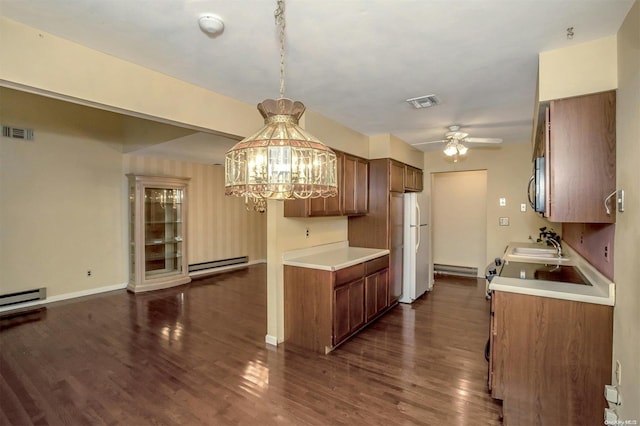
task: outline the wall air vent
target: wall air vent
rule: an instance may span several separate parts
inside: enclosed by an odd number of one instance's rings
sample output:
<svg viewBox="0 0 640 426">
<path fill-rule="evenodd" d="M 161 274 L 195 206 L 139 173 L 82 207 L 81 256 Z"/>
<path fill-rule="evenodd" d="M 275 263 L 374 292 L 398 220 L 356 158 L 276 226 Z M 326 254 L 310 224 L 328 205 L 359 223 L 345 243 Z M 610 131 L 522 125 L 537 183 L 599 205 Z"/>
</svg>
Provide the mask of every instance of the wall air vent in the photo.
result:
<svg viewBox="0 0 640 426">
<path fill-rule="evenodd" d="M 407 99 L 406 102 L 407 102 L 417 109 L 427 108 L 436 105 L 440 104 L 441 102 L 435 94 L 423 96 Z"/>
<path fill-rule="evenodd" d="M 20 128 L 7 126 L 2 125 L 2 136 L 16 139 L 27 140 L 34 140 L 34 133 L 33 129 Z"/>
</svg>

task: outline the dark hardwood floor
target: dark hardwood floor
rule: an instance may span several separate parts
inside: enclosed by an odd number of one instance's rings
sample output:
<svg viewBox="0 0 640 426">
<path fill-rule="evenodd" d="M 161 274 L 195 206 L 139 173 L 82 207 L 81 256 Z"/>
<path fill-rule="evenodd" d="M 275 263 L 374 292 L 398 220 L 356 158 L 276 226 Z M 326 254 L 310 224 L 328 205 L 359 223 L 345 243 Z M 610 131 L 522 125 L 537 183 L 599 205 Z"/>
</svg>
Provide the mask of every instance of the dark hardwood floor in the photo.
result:
<svg viewBox="0 0 640 426">
<path fill-rule="evenodd" d="M 488 302 L 484 298 L 484 281 L 449 277 L 436 279 L 435 290 L 411 305 L 400 305 L 332 353 L 325 356 L 282 345 L 276 349 L 265 344 L 266 322 L 266 266 L 260 265 L 196 280 L 187 286 L 138 295 L 120 291 L 53 304 L 28 314 L 0 318 L 0 425 L 258 425 L 279 424 L 302 425 L 499 425 L 500 405 L 489 397 L 486 388 L 487 365 L 483 353 L 489 330 Z"/>
</svg>

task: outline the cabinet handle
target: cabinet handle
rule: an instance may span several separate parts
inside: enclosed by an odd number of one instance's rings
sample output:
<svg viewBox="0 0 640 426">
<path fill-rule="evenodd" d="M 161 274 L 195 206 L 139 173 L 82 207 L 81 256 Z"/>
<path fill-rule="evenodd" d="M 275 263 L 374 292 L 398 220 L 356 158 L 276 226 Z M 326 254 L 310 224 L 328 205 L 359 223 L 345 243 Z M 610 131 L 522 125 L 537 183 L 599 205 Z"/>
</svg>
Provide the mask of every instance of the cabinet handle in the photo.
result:
<svg viewBox="0 0 640 426">
<path fill-rule="evenodd" d="M 531 208 L 535 210 L 535 207 L 534 202 L 532 199 L 531 190 L 533 182 L 534 184 L 535 174 L 531 176 L 529 180 L 527 193 L 528 195 L 528 200 L 531 207 Z"/>
<path fill-rule="evenodd" d="M 617 194 L 617 190 L 614 190 L 613 192 L 606 197 L 604 201 L 604 205 L 606 212 L 607 216 L 611 214 L 611 209 L 610 211 L 609 204 L 610 200 L 613 196 Z"/>
</svg>

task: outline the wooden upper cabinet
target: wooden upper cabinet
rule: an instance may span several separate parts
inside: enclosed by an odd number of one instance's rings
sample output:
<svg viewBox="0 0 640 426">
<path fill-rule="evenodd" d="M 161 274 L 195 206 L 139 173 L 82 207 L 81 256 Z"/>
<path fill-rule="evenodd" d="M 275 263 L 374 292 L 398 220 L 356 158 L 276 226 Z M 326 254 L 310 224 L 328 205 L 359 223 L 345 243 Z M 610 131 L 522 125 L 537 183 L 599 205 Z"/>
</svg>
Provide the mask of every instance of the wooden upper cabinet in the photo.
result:
<svg viewBox="0 0 640 426">
<path fill-rule="evenodd" d="M 551 101 L 547 113 L 547 134 L 544 153 L 548 167 L 547 174 L 548 195 L 545 215 L 551 222 L 615 223 L 616 197 L 612 197 L 609 202 L 609 215 L 605 207 L 605 199 L 616 190 L 616 96 L 615 91 Z"/>
<path fill-rule="evenodd" d="M 308 217 L 354 215 L 362 215 L 367 213 L 368 209 L 368 160 L 334 150 L 337 158 L 338 186 L 338 195 L 334 197 L 308 199 L 304 200 L 286 200 L 284 207 L 284 217 Z"/>
<path fill-rule="evenodd" d="M 390 192 L 405 192 L 405 164 L 394 160 L 390 160 Z"/>
<path fill-rule="evenodd" d="M 368 194 L 369 190 L 368 177 L 368 161 L 364 159 L 347 154 L 344 155 L 343 192 L 344 214 L 353 215 L 366 214 L 368 211 Z"/>
<path fill-rule="evenodd" d="M 405 167 L 405 192 L 423 192 L 423 173 L 421 169 L 407 165 Z"/>
</svg>

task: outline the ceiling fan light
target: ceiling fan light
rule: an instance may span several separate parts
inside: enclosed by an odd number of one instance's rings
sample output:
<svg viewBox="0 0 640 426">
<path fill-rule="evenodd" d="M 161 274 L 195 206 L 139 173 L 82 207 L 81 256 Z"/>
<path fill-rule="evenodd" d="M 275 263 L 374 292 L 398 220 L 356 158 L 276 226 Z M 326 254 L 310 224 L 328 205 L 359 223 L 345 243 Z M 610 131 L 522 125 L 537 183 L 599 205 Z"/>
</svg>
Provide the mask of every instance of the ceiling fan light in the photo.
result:
<svg viewBox="0 0 640 426">
<path fill-rule="evenodd" d="M 458 151 L 455 145 L 455 143 L 451 142 L 449 142 L 446 146 L 443 152 L 444 152 L 444 154 L 448 156 L 452 156 L 456 154 Z"/>
<path fill-rule="evenodd" d="M 457 149 L 458 153 L 461 155 L 465 155 L 467 153 L 468 149 L 467 147 L 461 144 L 458 144 Z"/>
</svg>

